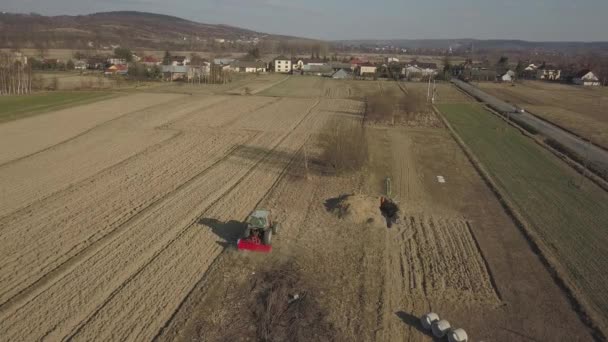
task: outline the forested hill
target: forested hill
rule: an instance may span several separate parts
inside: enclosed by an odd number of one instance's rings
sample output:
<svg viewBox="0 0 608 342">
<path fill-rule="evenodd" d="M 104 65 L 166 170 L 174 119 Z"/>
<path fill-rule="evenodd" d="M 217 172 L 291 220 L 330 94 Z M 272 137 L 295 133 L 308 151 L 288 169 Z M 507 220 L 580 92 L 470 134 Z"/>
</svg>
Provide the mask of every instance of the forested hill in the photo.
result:
<svg viewBox="0 0 608 342">
<path fill-rule="evenodd" d="M 223 48 L 232 48 L 236 45 L 246 45 L 258 40 L 268 40 L 279 41 L 293 39 L 290 37 L 267 34 L 225 25 L 213 25 L 195 22 L 171 16 L 140 12 L 125 11 L 121 12 L 108 12 L 74 16 L 45 16 L 33 14 L 0 13 L 0 48 L 34 48 L 42 46 L 46 48 L 69 48 L 78 49 L 88 47 L 100 48 L 115 45 L 128 46 L 134 48 L 165 49 L 188 49 L 197 50 L 212 47 Z"/>
</svg>

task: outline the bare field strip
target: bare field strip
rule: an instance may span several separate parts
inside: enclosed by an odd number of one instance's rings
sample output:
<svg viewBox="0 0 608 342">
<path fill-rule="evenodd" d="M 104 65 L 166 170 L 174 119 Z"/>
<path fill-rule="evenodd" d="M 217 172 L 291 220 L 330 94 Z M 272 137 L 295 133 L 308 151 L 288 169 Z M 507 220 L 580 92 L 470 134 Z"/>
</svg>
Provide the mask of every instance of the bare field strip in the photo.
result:
<svg viewBox="0 0 608 342">
<path fill-rule="evenodd" d="M 38 93 L 27 95 L 22 95 L 4 96 L 0 97 L 0 123 L 11 121 L 42 114 L 46 112 L 59 110 L 63 108 L 72 107 L 115 97 L 120 95 L 120 93 L 114 92 L 110 92 L 88 91 L 89 92 L 58 92 Z"/>
<path fill-rule="evenodd" d="M 312 76 L 291 76 L 288 80 L 268 89 L 264 90 L 258 94 L 263 96 L 284 97 L 293 97 L 308 98 L 319 97 L 323 95 L 324 84 L 326 80 L 325 78 Z"/>
<path fill-rule="evenodd" d="M 474 303 L 498 304 L 499 300 L 493 286 L 482 256 L 477 247 L 467 222 L 462 219 L 456 219 L 429 217 L 422 215 L 411 216 L 405 215 L 403 225 L 390 234 L 389 240 L 399 246 L 388 250 L 397 254 L 390 258 L 393 263 L 391 272 L 400 272 L 403 288 L 402 293 L 425 298 L 429 300 L 459 302 L 463 305 Z"/>
<path fill-rule="evenodd" d="M 319 109 L 319 101 L 303 99 L 282 99 L 242 97 L 229 104 L 219 101 L 206 108 L 186 110 L 179 116 L 167 115 L 173 119 L 158 132 L 178 133 L 174 138 L 162 141 L 129 159 L 31 205 L 0 220 L 0 241 L 2 257 L 0 320 L 0 327 L 8 339 L 27 340 L 41 338 L 57 339 L 65 337 L 139 340 L 152 339 L 223 248 L 215 242 L 222 241 L 223 234 L 200 225 L 198 219 L 204 216 L 245 216 L 276 182 L 301 146 L 314 128 L 319 126 L 327 112 Z M 144 126 L 151 120 L 129 116 Z M 82 139 L 94 133 L 89 131 Z"/>
<path fill-rule="evenodd" d="M 608 298 L 604 290 L 608 283 L 608 276 L 604 271 L 608 266 L 608 235 L 605 229 L 608 225 L 608 194 L 603 190 L 577 173 L 547 151 L 498 118 L 477 105 L 441 105 L 440 108 L 454 128 L 514 204 L 516 208 L 530 225 L 531 233 L 538 241 L 545 255 L 554 262 L 575 292 L 587 303 L 587 308 L 597 312 L 601 318 L 597 323 L 606 327 L 605 317 L 608 312 Z"/>
<path fill-rule="evenodd" d="M 226 99 L 221 97 L 208 97 L 195 101 L 186 97 L 183 102 L 162 104 L 154 108 L 133 112 L 128 115 L 99 126 L 84 135 L 76 137 L 64 143 L 54 146 L 43 153 L 0 166 L 3 176 L 0 180 L 0 192 L 12 200 L 0 202 L 0 217 L 34 202 L 126 159 L 149 147 L 178 134 L 176 130 L 159 130 L 155 128 L 187 115 L 195 114 L 206 108 Z"/>
<path fill-rule="evenodd" d="M 154 107 L 163 103 L 179 99 L 180 95 L 166 95 L 137 94 L 62 110 L 55 112 L 6 123 L 0 125 L 0 145 L 12 147 L 0 150 L 0 165 L 21 158 L 57 144 L 61 142 L 74 137 L 98 125 L 136 111 Z"/>
<path fill-rule="evenodd" d="M 276 74 L 260 74 L 262 75 L 257 75 L 252 80 L 251 78 L 245 83 L 236 87 L 232 88 L 226 92 L 227 94 L 248 95 L 253 95 L 261 92 L 265 90 L 283 83 L 290 77 L 286 75 Z"/>
<path fill-rule="evenodd" d="M 483 82 L 477 84 L 481 89 L 501 99 L 524 108 L 546 120 L 550 121 L 605 148 L 608 148 L 608 117 L 605 112 L 608 107 L 608 93 L 601 89 L 592 89 L 568 85 L 531 81 L 526 81 L 512 86 Z"/>
</svg>

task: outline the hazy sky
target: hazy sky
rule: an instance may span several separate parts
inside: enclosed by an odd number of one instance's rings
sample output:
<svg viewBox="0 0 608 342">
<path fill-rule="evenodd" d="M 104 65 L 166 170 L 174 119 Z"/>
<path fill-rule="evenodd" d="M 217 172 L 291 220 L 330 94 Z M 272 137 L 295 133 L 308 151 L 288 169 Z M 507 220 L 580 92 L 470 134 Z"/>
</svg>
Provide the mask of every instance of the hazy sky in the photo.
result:
<svg viewBox="0 0 608 342">
<path fill-rule="evenodd" d="M 325 39 L 401 38 L 405 39 L 426 38 L 478 38 L 485 39 L 562 40 L 589 41 L 608 40 L 608 0 L 410 0 L 246 0 L 0 0 L 0 10 L 12 12 L 35 12 L 47 15 L 78 14 L 117 10 L 136 10 L 173 15 L 196 21 L 215 24 L 226 24 L 271 33 Z"/>
</svg>

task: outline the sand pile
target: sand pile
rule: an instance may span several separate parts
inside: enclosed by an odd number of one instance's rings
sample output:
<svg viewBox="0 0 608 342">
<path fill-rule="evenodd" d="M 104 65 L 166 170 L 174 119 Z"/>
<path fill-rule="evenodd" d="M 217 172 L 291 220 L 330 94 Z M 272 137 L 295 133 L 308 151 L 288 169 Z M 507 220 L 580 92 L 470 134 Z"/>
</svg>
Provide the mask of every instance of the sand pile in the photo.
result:
<svg viewBox="0 0 608 342">
<path fill-rule="evenodd" d="M 381 212 L 380 207 L 380 200 L 378 197 L 362 195 L 343 195 L 339 197 L 331 199 L 326 202 L 326 208 L 340 218 L 347 221 L 358 224 L 366 224 L 378 226 L 382 226 L 386 224 L 386 221 Z"/>
</svg>

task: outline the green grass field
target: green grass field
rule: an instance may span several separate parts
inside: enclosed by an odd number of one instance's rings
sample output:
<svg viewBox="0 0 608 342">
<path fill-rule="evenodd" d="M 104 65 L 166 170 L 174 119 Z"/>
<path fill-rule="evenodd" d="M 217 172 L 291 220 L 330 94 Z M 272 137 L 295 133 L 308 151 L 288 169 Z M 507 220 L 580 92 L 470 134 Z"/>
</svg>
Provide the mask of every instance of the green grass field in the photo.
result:
<svg viewBox="0 0 608 342">
<path fill-rule="evenodd" d="M 116 93 L 100 92 L 49 92 L 30 95 L 10 96 L 0 96 L 0 123 L 40 114 L 46 112 L 63 108 L 92 102 L 116 96 Z"/>
<path fill-rule="evenodd" d="M 608 218 L 608 193 L 575 172 L 563 162 L 524 135 L 478 105 L 472 104 L 446 104 L 437 106 L 459 135 L 529 223 L 544 245 L 568 273 L 568 277 L 587 300 L 602 317 L 608 317 Z"/>
</svg>

